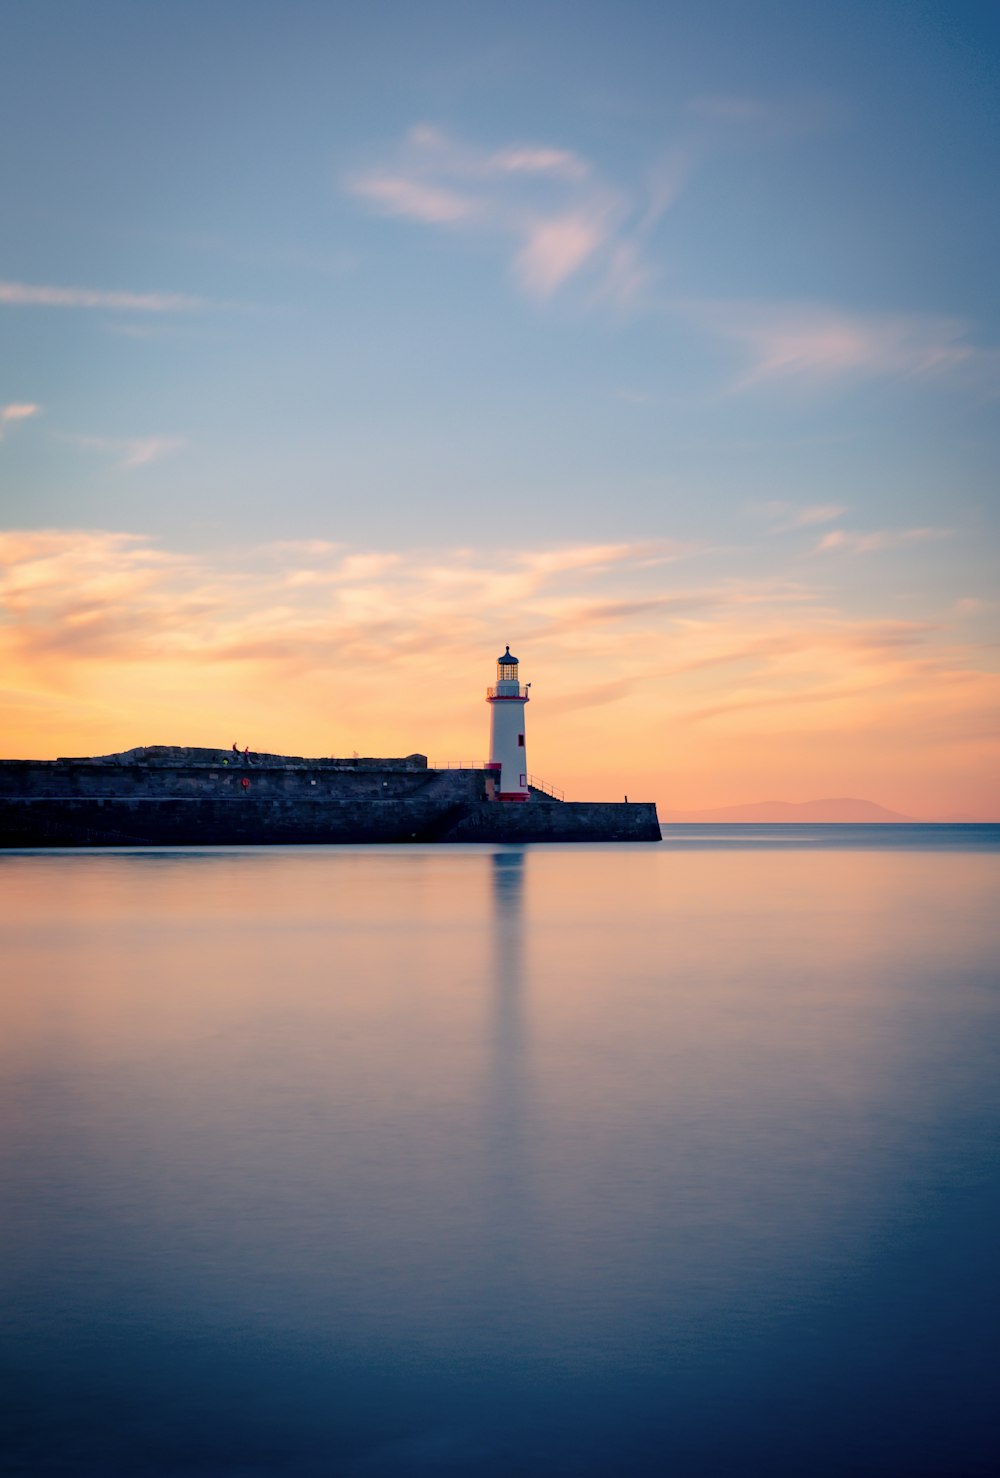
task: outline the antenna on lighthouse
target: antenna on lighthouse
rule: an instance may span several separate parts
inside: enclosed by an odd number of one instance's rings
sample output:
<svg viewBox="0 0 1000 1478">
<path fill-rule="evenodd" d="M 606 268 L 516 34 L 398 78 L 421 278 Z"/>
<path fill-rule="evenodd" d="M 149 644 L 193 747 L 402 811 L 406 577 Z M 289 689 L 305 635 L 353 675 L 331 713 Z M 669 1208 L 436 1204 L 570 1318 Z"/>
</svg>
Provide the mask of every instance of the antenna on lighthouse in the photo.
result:
<svg viewBox="0 0 1000 1478">
<path fill-rule="evenodd" d="M 528 686 L 520 683 L 518 658 L 512 655 L 508 643 L 503 654 L 497 660 L 497 680 L 495 686 L 488 688 L 486 700 L 491 708 L 490 743 L 490 757 L 487 767 L 494 775 L 494 781 L 498 783 L 498 798 L 502 801 L 524 802 L 530 799 L 526 754 L 525 725 L 525 705 L 529 701 Z"/>
</svg>

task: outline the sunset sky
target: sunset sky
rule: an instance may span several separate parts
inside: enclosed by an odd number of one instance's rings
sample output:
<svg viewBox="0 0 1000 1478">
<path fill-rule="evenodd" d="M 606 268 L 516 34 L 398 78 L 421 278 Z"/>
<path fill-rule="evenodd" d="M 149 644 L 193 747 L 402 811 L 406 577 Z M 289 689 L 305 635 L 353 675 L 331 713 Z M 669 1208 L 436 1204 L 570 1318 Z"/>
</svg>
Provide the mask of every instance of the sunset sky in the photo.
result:
<svg viewBox="0 0 1000 1478">
<path fill-rule="evenodd" d="M 495 656 L 509 642 L 530 682 L 529 768 L 576 799 L 651 799 L 675 809 L 858 795 L 913 816 L 1000 820 L 998 578 L 1000 18 L 996 5 L 915 0 L 672 0 L 668 3 L 343 4 L 233 0 L 10 4 L 0 54 L 0 755 L 51 757 L 158 743 L 240 746 L 300 754 L 428 754 L 432 761 L 484 760 Z"/>
</svg>

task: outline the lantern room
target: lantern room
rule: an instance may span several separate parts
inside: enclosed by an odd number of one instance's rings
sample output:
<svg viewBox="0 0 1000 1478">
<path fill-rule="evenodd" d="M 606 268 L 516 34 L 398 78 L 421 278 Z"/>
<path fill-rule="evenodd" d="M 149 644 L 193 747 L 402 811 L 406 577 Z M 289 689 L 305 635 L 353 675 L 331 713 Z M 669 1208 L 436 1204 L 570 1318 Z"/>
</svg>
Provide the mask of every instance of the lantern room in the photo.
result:
<svg viewBox="0 0 1000 1478">
<path fill-rule="evenodd" d="M 510 692 L 513 696 L 517 693 L 519 681 L 519 664 L 516 656 L 511 655 L 508 645 L 504 654 L 497 659 L 497 671 L 498 693 Z"/>
</svg>

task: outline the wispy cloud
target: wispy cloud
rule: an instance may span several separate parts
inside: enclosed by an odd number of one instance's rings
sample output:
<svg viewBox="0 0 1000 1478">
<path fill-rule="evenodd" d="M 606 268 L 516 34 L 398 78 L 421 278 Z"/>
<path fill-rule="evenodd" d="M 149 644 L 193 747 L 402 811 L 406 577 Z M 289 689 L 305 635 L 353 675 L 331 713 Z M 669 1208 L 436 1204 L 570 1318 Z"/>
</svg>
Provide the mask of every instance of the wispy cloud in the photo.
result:
<svg viewBox="0 0 1000 1478">
<path fill-rule="evenodd" d="M 590 164 L 573 151 L 558 147 L 518 144 L 490 151 L 463 142 L 442 129 L 423 122 L 414 126 L 408 131 L 402 143 L 401 160 L 406 170 L 420 174 L 431 173 L 468 181 L 486 180 L 515 175 L 579 181 L 590 173 Z"/>
<path fill-rule="evenodd" d="M 10 403 L 0 408 L 0 440 L 2 440 L 8 426 L 38 415 L 41 411 L 41 406 L 34 403 Z"/>
<path fill-rule="evenodd" d="M 490 165 L 498 172 L 512 174 L 543 175 L 572 180 L 583 180 L 590 172 L 590 166 L 573 152 L 561 149 L 538 147 L 532 148 L 517 147 L 499 151 L 490 157 Z"/>
<path fill-rule="evenodd" d="M 483 203 L 454 191 L 396 174 L 375 173 L 355 180 L 352 191 L 380 208 L 387 214 L 401 216 L 427 224 L 444 225 L 468 220 L 483 213 Z"/>
<path fill-rule="evenodd" d="M 845 505 L 831 504 L 796 505 L 787 501 L 772 500 L 755 506 L 755 511 L 770 521 L 772 532 L 781 533 L 814 527 L 840 518 L 847 510 Z"/>
<path fill-rule="evenodd" d="M 997 610 L 1000 604 L 997 600 L 974 596 L 964 596 L 955 601 L 954 610 L 956 614 L 962 616 L 979 615 Z"/>
<path fill-rule="evenodd" d="M 154 313 L 193 312 L 209 306 L 203 298 L 174 293 L 95 289 L 31 284 L 9 281 L 0 281 L 0 304 L 18 307 L 39 307 L 136 311 Z"/>
<path fill-rule="evenodd" d="M 727 387 L 734 394 L 778 386 L 808 391 L 882 378 L 922 382 L 949 380 L 990 396 L 1000 392 L 1000 351 L 976 344 L 970 324 L 954 316 L 924 313 L 861 311 L 821 303 L 664 297 L 654 289 L 660 272 L 652 234 L 682 193 L 695 167 L 749 135 L 759 143 L 776 140 L 794 127 L 828 127 L 838 110 L 823 99 L 776 102 L 723 94 L 695 99 L 689 106 L 690 129 L 647 170 L 641 184 L 606 180 L 592 163 L 573 150 L 544 144 L 517 143 L 491 149 L 472 146 L 429 124 L 417 125 L 406 134 L 390 161 L 355 173 L 344 182 L 347 190 L 379 213 L 439 231 L 494 240 L 504 247 L 510 277 L 524 295 L 544 303 L 574 285 L 581 289 L 583 303 L 684 318 L 705 334 L 732 346 L 743 362 Z"/>
<path fill-rule="evenodd" d="M 737 92 L 719 92 L 700 94 L 687 101 L 686 112 L 690 117 L 727 134 L 735 142 L 792 137 L 799 139 L 809 133 L 827 133 L 843 125 L 849 115 L 847 102 L 833 93 L 816 91 L 801 92 L 766 95 Z"/>
<path fill-rule="evenodd" d="M 736 380 L 733 389 L 746 390 L 770 383 L 795 381 L 806 386 L 846 378 L 896 377 L 914 379 L 945 375 L 975 361 L 996 371 L 995 356 L 969 342 L 970 326 L 955 318 L 922 314 L 865 314 L 819 305 L 737 301 L 692 301 L 675 303 L 674 309 L 711 333 L 738 346 L 750 360 L 750 366 Z"/>
<path fill-rule="evenodd" d="M 89 435 L 60 434 L 59 439 L 70 443 L 82 449 L 113 457 L 121 470 L 129 470 L 148 465 L 186 446 L 184 438 L 156 435 L 131 438 L 119 438 Z"/>
<path fill-rule="evenodd" d="M 529 232 L 526 245 L 518 254 L 513 264 L 515 276 L 530 293 L 543 298 L 548 297 L 580 269 L 602 244 L 608 235 L 606 217 L 598 213 L 590 217 L 578 213 L 539 221 Z"/>
<path fill-rule="evenodd" d="M 786 663 L 797 653 L 847 644 L 885 651 L 928 636 L 928 628 L 900 622 L 833 624 L 825 597 L 798 583 L 757 579 L 693 586 L 680 575 L 687 547 L 667 542 L 572 545 L 508 553 L 450 550 L 428 559 L 425 551 L 358 550 L 320 540 L 224 551 L 212 560 L 162 550 L 146 538 L 126 533 L 39 531 L 0 534 L 0 600 L 29 651 L 56 651 L 67 643 L 76 655 L 117 653 L 128 661 L 185 650 L 199 662 L 276 658 L 309 668 L 332 661 L 357 674 L 354 664 L 377 656 L 381 671 L 402 662 L 419 672 L 449 663 L 455 650 L 492 649 L 500 635 L 558 649 L 586 681 L 597 657 L 611 649 L 650 673 L 692 671 L 739 657 Z M 794 628 L 789 628 L 788 607 L 795 608 Z M 675 637 L 663 646 L 672 625 Z"/>
<path fill-rule="evenodd" d="M 815 548 L 817 553 L 833 553 L 866 554 L 913 544 L 950 538 L 954 532 L 948 528 L 916 527 L 904 529 L 889 529 L 865 531 L 841 529 L 832 530 L 822 536 Z"/>
<path fill-rule="evenodd" d="M 383 213 L 437 228 L 472 230 L 511 243 L 510 268 L 514 280 L 528 296 L 545 300 L 586 272 L 597 296 L 623 303 L 633 300 L 653 274 L 645 258 L 644 245 L 651 230 L 676 197 L 686 173 L 679 155 L 670 157 L 639 192 L 626 192 L 602 179 L 591 163 L 569 149 L 537 144 L 512 144 L 493 150 L 475 148 L 428 124 L 411 128 L 391 164 L 356 173 L 346 182 L 349 191 Z"/>
<path fill-rule="evenodd" d="M 679 547 L 652 543 L 595 545 L 526 551 L 500 560 L 478 551 L 452 551 L 428 560 L 426 552 L 366 551 L 315 541 L 230 551 L 212 562 L 162 551 L 139 535 L 93 531 L 40 531 L 0 535 L 0 600 L 36 656 L 68 647 L 77 656 L 118 654 L 124 659 L 185 650 L 201 661 L 240 661 L 273 658 L 311 667 L 339 651 L 343 659 L 413 662 L 415 652 L 425 661 L 478 637 L 488 650 L 497 641 L 498 613 L 522 601 L 529 621 L 547 623 L 547 600 L 557 601 L 559 623 L 565 625 L 565 590 L 619 577 L 655 578 L 657 564 L 679 558 Z M 606 620 L 626 618 L 631 607 L 623 605 L 617 612 L 607 609 Z"/>
</svg>

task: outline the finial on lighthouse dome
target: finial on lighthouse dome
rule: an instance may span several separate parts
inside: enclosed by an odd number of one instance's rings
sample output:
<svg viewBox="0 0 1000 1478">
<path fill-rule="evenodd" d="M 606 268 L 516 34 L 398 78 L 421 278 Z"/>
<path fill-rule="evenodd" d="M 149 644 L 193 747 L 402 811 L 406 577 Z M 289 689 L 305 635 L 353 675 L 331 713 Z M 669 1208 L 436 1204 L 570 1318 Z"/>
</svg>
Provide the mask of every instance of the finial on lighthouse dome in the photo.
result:
<svg viewBox="0 0 1000 1478">
<path fill-rule="evenodd" d="M 502 664 L 505 665 L 511 664 L 518 665 L 518 660 L 516 656 L 511 655 L 508 643 L 505 649 L 505 653 L 497 659 L 498 665 Z"/>
</svg>

